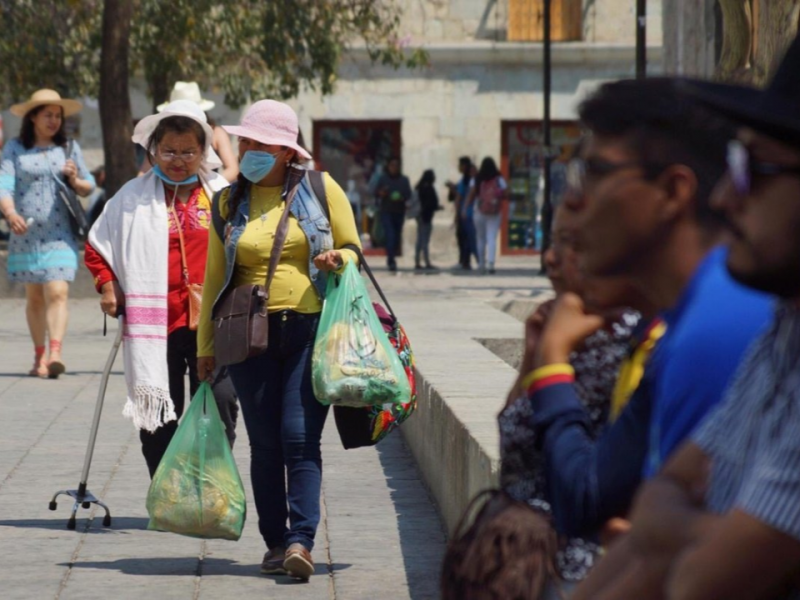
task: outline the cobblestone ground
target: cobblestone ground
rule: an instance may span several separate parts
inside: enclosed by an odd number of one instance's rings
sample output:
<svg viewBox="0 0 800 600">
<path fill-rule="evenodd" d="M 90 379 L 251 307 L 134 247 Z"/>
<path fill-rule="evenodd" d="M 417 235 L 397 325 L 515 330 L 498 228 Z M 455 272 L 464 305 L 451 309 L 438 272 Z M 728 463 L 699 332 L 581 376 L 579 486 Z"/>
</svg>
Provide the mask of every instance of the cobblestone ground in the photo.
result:
<svg viewBox="0 0 800 600">
<path fill-rule="evenodd" d="M 95 300 L 73 300 L 70 330 L 64 349 L 69 373 L 56 381 L 27 377 L 32 355 L 22 300 L 0 300 L 0 420 L 4 428 L 0 441 L 0 596 L 3 600 L 58 599 L 174 599 L 268 598 L 356 600 L 437 598 L 438 569 L 445 543 L 441 524 L 401 436 L 395 434 L 375 448 L 344 452 L 331 422 L 322 441 L 325 466 L 323 493 L 324 517 L 314 554 L 317 572 L 307 585 L 284 578 L 262 576 L 257 572 L 264 548 L 257 531 L 254 505 L 248 504 L 249 518 L 240 542 L 204 541 L 146 530 L 147 516 L 144 504 L 148 479 L 136 432 L 121 415 L 124 393 L 120 356 L 111 377 L 88 487 L 112 507 L 112 527 L 102 527 L 102 513 L 81 509 L 76 532 L 65 529 L 71 505 L 62 497 L 56 512 L 47 510 L 51 495 L 62 488 L 77 488 L 102 368 L 111 346 L 113 331 L 105 339 L 101 334 L 102 325 Z M 244 427 L 240 423 L 235 453 L 249 495 L 248 446 Z"/>
</svg>

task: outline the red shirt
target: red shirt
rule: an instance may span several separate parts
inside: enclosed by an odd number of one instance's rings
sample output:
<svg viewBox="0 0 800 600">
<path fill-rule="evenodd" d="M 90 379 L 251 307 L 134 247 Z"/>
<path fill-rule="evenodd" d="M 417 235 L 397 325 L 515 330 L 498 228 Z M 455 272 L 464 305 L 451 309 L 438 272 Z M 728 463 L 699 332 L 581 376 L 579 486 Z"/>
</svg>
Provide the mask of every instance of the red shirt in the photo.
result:
<svg viewBox="0 0 800 600">
<path fill-rule="evenodd" d="M 208 232 L 211 219 L 211 204 L 202 187 L 197 186 L 186 203 L 176 202 L 175 209 L 183 232 L 190 283 L 200 283 L 204 282 L 208 240 Z M 182 263 L 178 227 L 172 211 L 168 210 L 169 227 L 168 284 L 168 334 L 179 328 L 188 326 L 188 295 L 182 273 Z M 107 262 L 87 241 L 85 248 L 85 263 L 93 276 L 98 293 L 104 283 L 118 280 Z"/>
</svg>

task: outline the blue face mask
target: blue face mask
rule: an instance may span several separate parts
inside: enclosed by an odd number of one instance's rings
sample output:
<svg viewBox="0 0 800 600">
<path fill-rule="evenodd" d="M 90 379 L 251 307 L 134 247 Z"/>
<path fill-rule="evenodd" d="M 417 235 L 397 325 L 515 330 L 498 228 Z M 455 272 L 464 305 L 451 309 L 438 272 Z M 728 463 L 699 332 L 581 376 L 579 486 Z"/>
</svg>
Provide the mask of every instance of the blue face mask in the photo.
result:
<svg viewBox="0 0 800 600">
<path fill-rule="evenodd" d="M 257 183 L 265 178 L 272 170 L 276 162 L 276 157 L 268 152 L 262 151 L 246 151 L 241 161 L 239 166 L 241 174 L 247 179 L 253 183 Z"/>
<path fill-rule="evenodd" d="M 182 181 L 175 181 L 171 179 L 162 171 L 158 165 L 153 165 L 152 169 L 155 175 L 167 184 L 176 186 L 180 185 L 184 185 L 196 183 L 198 180 L 198 176 L 199 175 L 195 174 L 189 177 Z"/>
</svg>

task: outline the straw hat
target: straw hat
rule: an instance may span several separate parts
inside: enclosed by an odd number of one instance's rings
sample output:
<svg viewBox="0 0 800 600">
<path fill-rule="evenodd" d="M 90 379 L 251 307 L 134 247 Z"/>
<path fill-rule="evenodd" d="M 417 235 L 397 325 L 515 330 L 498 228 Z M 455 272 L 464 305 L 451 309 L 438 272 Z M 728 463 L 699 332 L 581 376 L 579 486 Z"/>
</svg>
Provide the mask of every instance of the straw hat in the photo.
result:
<svg viewBox="0 0 800 600">
<path fill-rule="evenodd" d="M 172 102 L 179 100 L 188 100 L 196 104 L 205 112 L 211 110 L 216 104 L 212 101 L 202 98 L 199 86 L 196 82 L 180 82 L 176 82 L 171 92 L 169 101 L 158 106 L 156 111 L 161 112 Z"/>
<path fill-rule="evenodd" d="M 72 99 L 62 99 L 60 95 L 57 91 L 49 89 L 40 89 L 32 94 L 28 101 L 14 105 L 10 108 L 10 112 L 14 115 L 20 117 L 24 117 L 28 112 L 37 107 L 45 105 L 53 105 L 62 106 L 65 118 L 66 117 L 76 114 L 82 110 L 82 103 Z"/>
<path fill-rule="evenodd" d="M 247 110 L 242 119 L 240 126 L 223 126 L 224 130 L 230 134 L 249 139 L 268 145 L 279 145 L 294 149 L 301 156 L 307 159 L 311 159 L 311 155 L 297 143 L 299 128 L 297 115 L 291 107 L 284 103 L 273 100 L 262 100 L 255 103 Z"/>
<path fill-rule="evenodd" d="M 212 147 L 213 139 L 213 131 L 207 122 L 205 112 L 195 103 L 185 99 L 168 103 L 159 113 L 142 118 L 137 124 L 133 132 L 132 141 L 139 144 L 147 149 L 150 138 L 159 123 L 169 117 L 181 116 L 191 118 L 200 124 L 205 134 L 205 144 L 203 166 L 211 170 L 221 167 L 222 162 Z"/>
</svg>

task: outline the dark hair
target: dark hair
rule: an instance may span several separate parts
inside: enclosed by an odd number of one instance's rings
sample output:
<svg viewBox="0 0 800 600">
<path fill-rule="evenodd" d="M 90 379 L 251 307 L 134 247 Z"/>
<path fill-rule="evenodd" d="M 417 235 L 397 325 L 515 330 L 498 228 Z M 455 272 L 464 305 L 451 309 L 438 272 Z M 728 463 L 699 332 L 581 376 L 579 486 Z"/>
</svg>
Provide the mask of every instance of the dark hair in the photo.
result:
<svg viewBox="0 0 800 600">
<path fill-rule="evenodd" d="M 487 490 L 475 497 L 463 515 L 450 540 L 443 559 L 440 586 L 442 600 L 532 600 L 541 597 L 547 583 L 551 581 L 558 590 L 558 578 L 555 566 L 555 557 L 558 546 L 556 534 L 546 515 L 517 500 L 500 490 Z"/>
<path fill-rule="evenodd" d="M 19 138 L 25 148 L 30 150 L 35 144 L 35 134 L 33 118 L 49 105 L 40 105 L 27 112 L 23 118 Z M 53 137 L 53 142 L 58 146 L 66 146 L 67 138 L 65 131 L 65 119 L 63 107 L 59 107 L 61 111 L 62 118 L 60 127 Z"/>
<path fill-rule="evenodd" d="M 189 133 L 194 133 L 202 149 L 205 149 L 206 139 L 206 135 L 202 126 L 196 121 L 190 117 L 178 116 L 167 117 L 160 121 L 152 133 L 147 143 L 147 150 L 151 155 L 155 154 L 155 149 L 167 133 L 176 133 L 180 134 Z"/>
<path fill-rule="evenodd" d="M 425 185 L 432 185 L 435 181 L 435 174 L 432 168 L 424 171 L 420 179 L 414 188 L 419 189 Z"/>
<path fill-rule="evenodd" d="M 722 217 L 710 207 L 709 200 L 714 187 L 725 171 L 727 142 L 735 135 L 732 126 L 701 107 L 680 89 L 679 80 L 666 78 L 652 78 L 643 80 L 627 80 L 606 84 L 579 106 L 579 115 L 583 125 L 597 135 L 623 138 L 632 153 L 647 165 L 645 172 L 647 177 L 655 179 L 665 167 L 676 164 L 684 165 L 693 171 L 697 179 L 696 216 L 702 226 L 714 229 L 723 224 Z"/>
<path fill-rule="evenodd" d="M 471 178 L 470 172 L 472 164 L 471 158 L 467 156 L 463 156 L 459 158 L 459 167 L 463 167 L 462 182 L 464 185 L 468 185 Z"/>
<path fill-rule="evenodd" d="M 490 181 L 501 174 L 494 160 L 490 157 L 485 157 L 482 161 L 475 179 L 475 185 L 476 189 L 479 189 L 481 182 Z"/>
<path fill-rule="evenodd" d="M 228 197 L 227 208 L 227 221 L 231 221 L 233 218 L 242 200 L 248 192 L 252 183 L 239 172 L 237 179 L 230 187 L 231 190 Z"/>
</svg>

